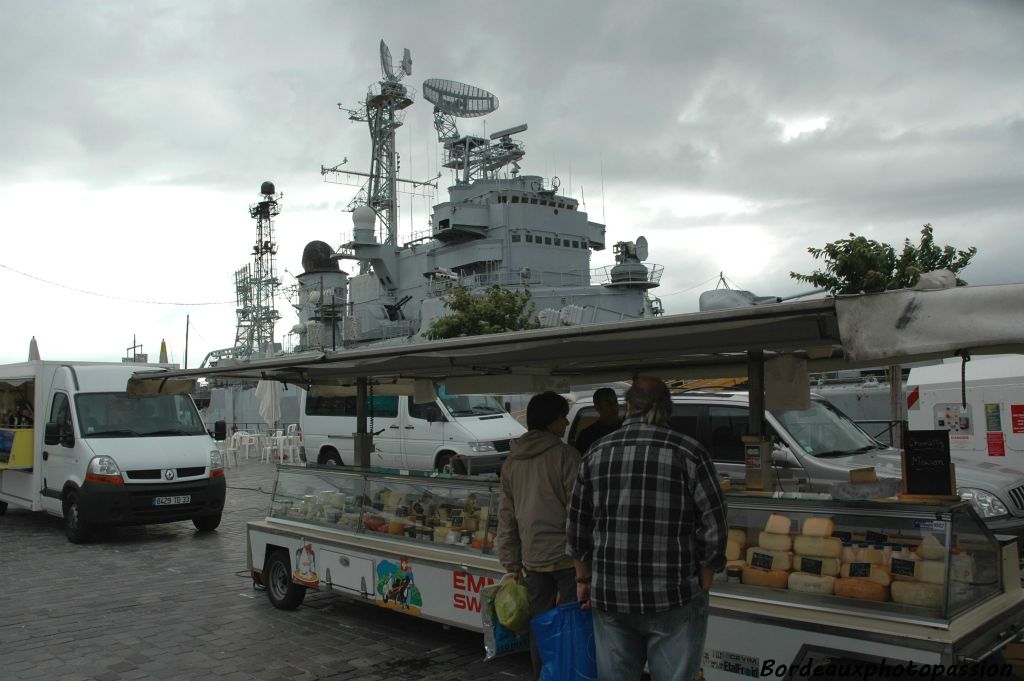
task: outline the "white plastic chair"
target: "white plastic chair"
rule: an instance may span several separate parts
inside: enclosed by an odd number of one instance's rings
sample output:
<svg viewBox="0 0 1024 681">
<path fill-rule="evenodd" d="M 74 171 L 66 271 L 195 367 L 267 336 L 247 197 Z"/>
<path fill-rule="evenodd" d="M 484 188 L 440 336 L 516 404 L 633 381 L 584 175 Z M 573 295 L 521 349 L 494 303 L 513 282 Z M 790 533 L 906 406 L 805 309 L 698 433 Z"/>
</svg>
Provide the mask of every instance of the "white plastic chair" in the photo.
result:
<svg viewBox="0 0 1024 681">
<path fill-rule="evenodd" d="M 216 442 L 216 446 L 222 457 L 224 468 L 229 467 L 232 456 L 234 457 L 234 465 L 238 467 L 237 448 L 232 448 L 232 441 L 227 440 Z"/>
<path fill-rule="evenodd" d="M 243 436 L 247 435 L 244 431 L 239 431 L 232 434 L 229 440 L 226 441 L 227 445 L 225 449 L 225 459 L 233 455 L 235 459 L 236 465 L 237 465 L 241 440 Z"/>
<path fill-rule="evenodd" d="M 280 463 L 284 463 L 284 446 L 285 436 L 279 431 L 273 431 L 267 438 L 261 450 L 261 462 L 265 462 L 269 463 L 272 457 L 276 454 L 279 458 Z"/>
<path fill-rule="evenodd" d="M 241 435 L 239 443 L 239 450 L 244 456 L 246 460 L 248 460 L 250 451 L 255 458 L 259 453 L 259 436 L 255 434 L 250 434 L 243 431 L 239 433 Z"/>
</svg>

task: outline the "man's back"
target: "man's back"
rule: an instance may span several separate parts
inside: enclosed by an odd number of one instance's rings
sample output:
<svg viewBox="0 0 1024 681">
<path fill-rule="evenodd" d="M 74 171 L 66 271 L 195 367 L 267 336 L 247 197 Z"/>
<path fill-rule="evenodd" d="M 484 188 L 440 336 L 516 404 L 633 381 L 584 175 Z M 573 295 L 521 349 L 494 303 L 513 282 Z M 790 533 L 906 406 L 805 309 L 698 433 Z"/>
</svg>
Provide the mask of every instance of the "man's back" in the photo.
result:
<svg viewBox="0 0 1024 681">
<path fill-rule="evenodd" d="M 570 545 L 579 552 L 589 546 L 594 576 L 591 599 L 596 607 L 619 612 L 657 612 L 688 602 L 700 589 L 700 566 L 723 548 L 727 531 L 724 500 L 711 460 L 699 443 L 666 427 L 645 424 L 640 417 L 631 417 L 616 431 L 594 445 L 582 463 L 570 515 Z M 593 527 L 591 536 L 574 535 L 574 528 Z"/>
</svg>

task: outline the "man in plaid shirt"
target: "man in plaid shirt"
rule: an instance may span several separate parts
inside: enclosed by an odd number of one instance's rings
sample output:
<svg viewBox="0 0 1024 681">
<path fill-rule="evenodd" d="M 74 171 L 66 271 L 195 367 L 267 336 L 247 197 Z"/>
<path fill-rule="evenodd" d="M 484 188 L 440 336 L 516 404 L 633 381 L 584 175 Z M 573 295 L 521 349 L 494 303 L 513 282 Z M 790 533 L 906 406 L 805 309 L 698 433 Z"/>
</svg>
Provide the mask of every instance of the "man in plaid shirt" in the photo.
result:
<svg viewBox="0 0 1024 681">
<path fill-rule="evenodd" d="M 597 441 L 580 466 L 567 516 L 568 551 L 575 560 L 578 599 L 593 609 L 598 677 L 603 681 L 640 679 L 646 660 L 652 681 L 696 679 L 700 668 L 709 613 L 708 594 L 713 574 L 724 568 L 727 538 L 726 505 L 715 469 L 706 450 L 694 440 L 667 427 L 673 406 L 667 385 L 659 379 L 640 376 L 626 394 L 627 416 L 619 430 Z"/>
</svg>

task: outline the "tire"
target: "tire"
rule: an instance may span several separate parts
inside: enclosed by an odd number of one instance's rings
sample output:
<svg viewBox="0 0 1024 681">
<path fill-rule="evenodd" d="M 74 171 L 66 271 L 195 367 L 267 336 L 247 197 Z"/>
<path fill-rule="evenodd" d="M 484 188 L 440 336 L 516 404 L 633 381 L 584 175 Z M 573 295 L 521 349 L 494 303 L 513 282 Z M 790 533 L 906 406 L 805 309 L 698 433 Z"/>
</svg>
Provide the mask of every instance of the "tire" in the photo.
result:
<svg viewBox="0 0 1024 681">
<path fill-rule="evenodd" d="M 6 513 L 8 506 L 7 502 L 0 502 L 0 515 L 2 515 Z"/>
<path fill-rule="evenodd" d="M 77 492 L 73 491 L 69 491 L 64 498 L 63 506 L 64 528 L 67 539 L 71 542 L 76 544 L 80 544 L 88 542 L 92 535 L 93 528 L 81 518 L 78 496 Z"/>
<path fill-rule="evenodd" d="M 326 450 L 320 454 L 319 465 L 338 466 L 342 466 L 343 463 L 339 454 L 333 450 Z"/>
<path fill-rule="evenodd" d="M 288 553 L 282 549 L 270 554 L 264 569 L 264 578 L 268 598 L 274 607 L 283 610 L 292 610 L 298 607 L 303 602 L 307 588 L 291 581 L 291 571 Z"/>
<path fill-rule="evenodd" d="M 455 459 L 455 455 L 449 452 L 445 452 L 438 457 L 435 472 L 447 472 L 456 475 L 466 475 L 466 469 L 464 464 L 461 460 Z"/>
<path fill-rule="evenodd" d="M 222 514 L 220 513 L 214 515 L 209 515 L 191 519 L 195 527 L 200 532 L 211 532 L 217 529 L 222 519 Z"/>
</svg>

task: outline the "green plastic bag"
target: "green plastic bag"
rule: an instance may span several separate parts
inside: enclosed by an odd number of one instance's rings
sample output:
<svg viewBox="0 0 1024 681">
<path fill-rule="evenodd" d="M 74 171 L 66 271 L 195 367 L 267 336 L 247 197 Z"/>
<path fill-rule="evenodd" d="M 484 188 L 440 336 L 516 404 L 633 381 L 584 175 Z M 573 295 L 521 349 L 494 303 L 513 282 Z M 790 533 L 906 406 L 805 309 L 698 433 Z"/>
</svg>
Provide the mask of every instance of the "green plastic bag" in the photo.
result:
<svg viewBox="0 0 1024 681">
<path fill-rule="evenodd" d="M 505 628 L 517 633 L 525 633 L 529 631 L 530 621 L 530 610 L 528 594 L 525 586 L 517 580 L 508 580 L 499 587 L 495 600 L 495 609 L 498 620 Z"/>
</svg>

